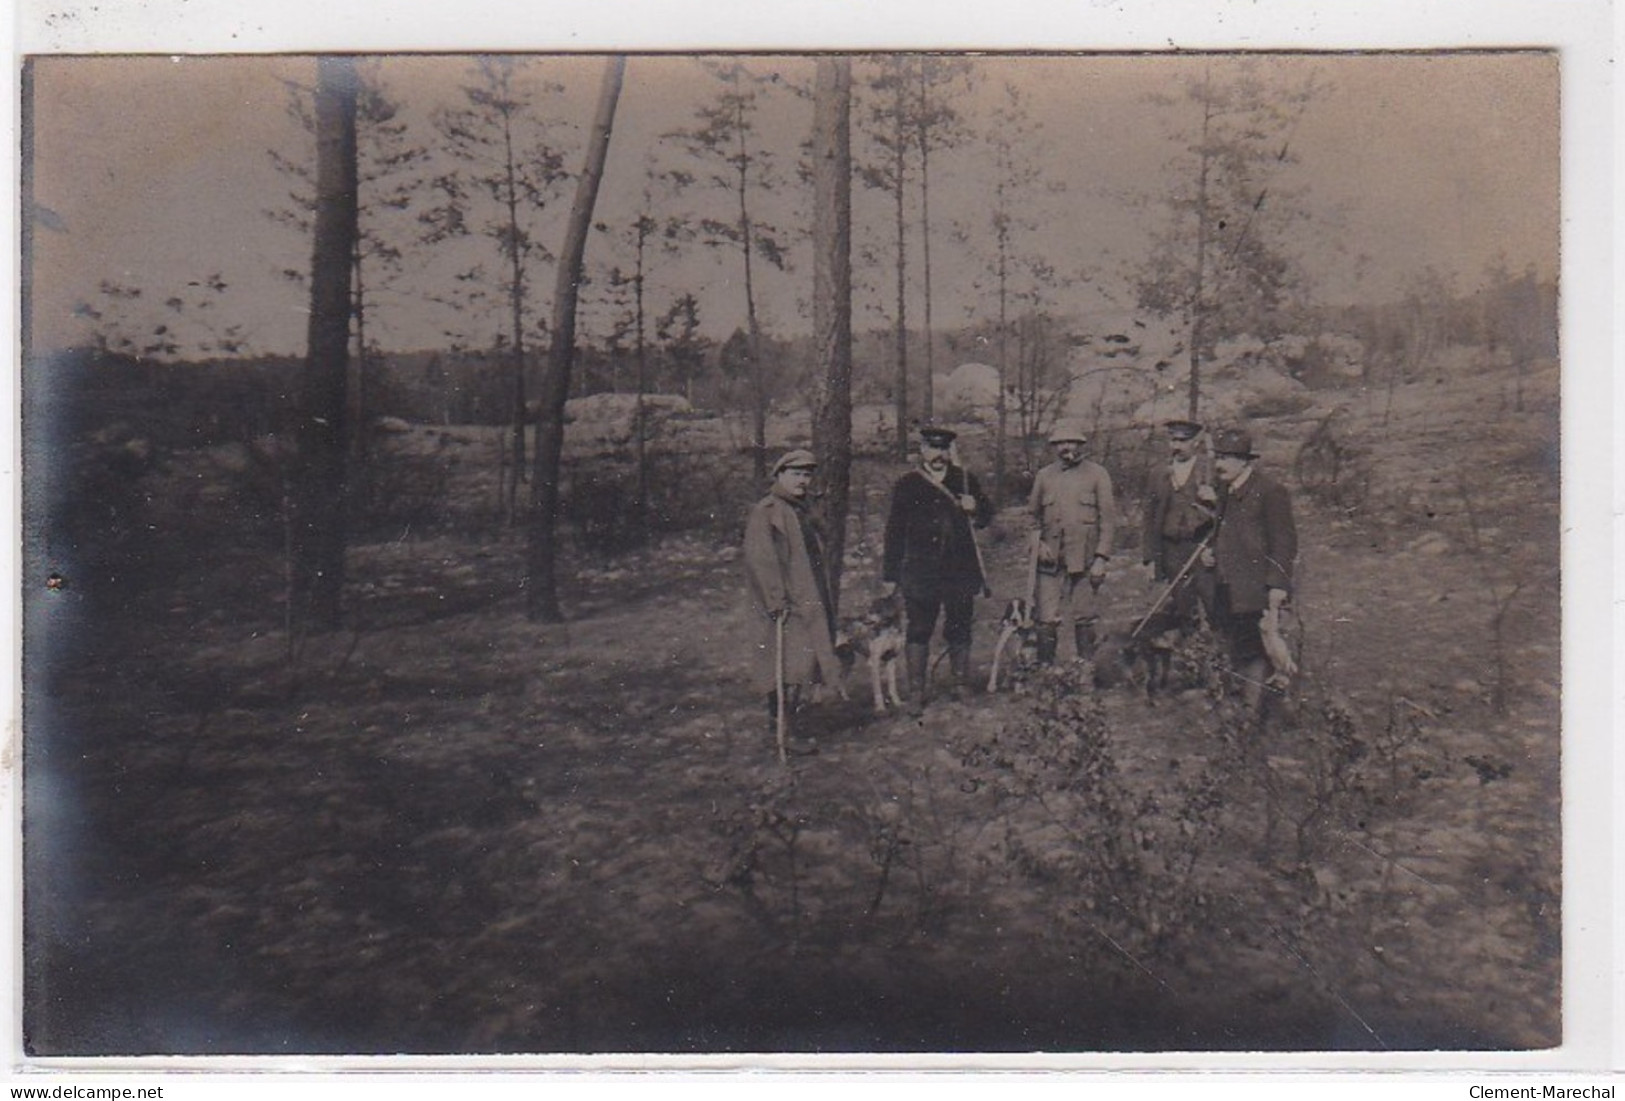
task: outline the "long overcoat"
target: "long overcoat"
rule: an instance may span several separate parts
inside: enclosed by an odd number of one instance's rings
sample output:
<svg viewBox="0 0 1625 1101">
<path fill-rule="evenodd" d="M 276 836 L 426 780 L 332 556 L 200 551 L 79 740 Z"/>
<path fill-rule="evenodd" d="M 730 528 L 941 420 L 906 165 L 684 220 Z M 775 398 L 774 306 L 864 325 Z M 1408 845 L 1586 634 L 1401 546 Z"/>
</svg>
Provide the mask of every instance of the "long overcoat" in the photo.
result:
<svg viewBox="0 0 1625 1101">
<path fill-rule="evenodd" d="M 1229 588 L 1228 607 L 1234 613 L 1260 612 L 1268 607 L 1268 589 L 1277 588 L 1291 592 L 1298 547 L 1290 496 L 1284 485 L 1254 469 L 1240 485 L 1227 487 L 1220 492 L 1220 517 L 1213 543 L 1218 583 Z"/>
<path fill-rule="evenodd" d="M 764 626 L 754 646 L 753 681 L 764 692 L 776 689 L 776 625 L 770 613 L 782 609 L 788 612 L 784 627 L 785 683 L 790 684 L 840 684 L 839 664 L 834 651 L 831 609 L 827 606 L 828 580 L 819 578 L 807 544 L 810 537 L 823 559 L 821 538 L 800 508 L 775 490 L 753 505 L 746 522 L 743 557 L 752 607 Z"/>
<path fill-rule="evenodd" d="M 906 598 L 917 600 L 979 593 L 985 581 L 971 526 L 986 527 L 995 512 L 974 475 L 957 466 L 950 466 L 940 486 L 916 469 L 902 476 L 894 486 L 884 539 L 882 580 L 899 584 Z M 968 513 L 958 504 L 960 495 L 969 495 L 976 500 L 976 512 Z"/>
</svg>

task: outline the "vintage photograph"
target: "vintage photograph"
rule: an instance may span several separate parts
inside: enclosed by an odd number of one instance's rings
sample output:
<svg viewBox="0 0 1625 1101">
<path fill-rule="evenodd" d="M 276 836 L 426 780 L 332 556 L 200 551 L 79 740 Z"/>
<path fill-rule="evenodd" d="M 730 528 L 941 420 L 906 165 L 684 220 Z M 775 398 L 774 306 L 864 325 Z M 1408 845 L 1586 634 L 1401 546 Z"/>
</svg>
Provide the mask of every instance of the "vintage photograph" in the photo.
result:
<svg viewBox="0 0 1625 1101">
<path fill-rule="evenodd" d="M 23 1051 L 29 1056 L 715 1053 L 1532 1052 L 1564 1044 L 1559 202 L 1561 56 L 1554 50 L 1392 52 L 31 55 L 22 76 Z"/>
</svg>

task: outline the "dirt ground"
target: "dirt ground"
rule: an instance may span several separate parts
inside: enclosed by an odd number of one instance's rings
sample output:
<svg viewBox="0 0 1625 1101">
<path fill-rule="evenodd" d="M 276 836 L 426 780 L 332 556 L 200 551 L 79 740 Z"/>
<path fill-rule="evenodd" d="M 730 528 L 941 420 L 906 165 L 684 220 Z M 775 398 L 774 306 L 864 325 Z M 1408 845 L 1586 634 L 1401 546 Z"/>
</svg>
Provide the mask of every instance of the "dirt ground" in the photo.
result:
<svg viewBox="0 0 1625 1101">
<path fill-rule="evenodd" d="M 872 713 L 863 681 L 797 716 L 819 750 L 781 764 L 746 670 L 760 630 L 745 607 L 735 541 L 694 533 L 610 561 L 570 560 L 562 588 L 570 621 L 548 627 L 524 619 L 520 542 L 438 533 L 354 546 L 349 570 L 357 630 L 290 643 L 278 624 L 275 558 L 211 550 L 162 588 L 113 612 L 72 586 L 31 603 L 26 761 L 27 1043 L 33 1053 L 1152 1051 L 1538 1048 L 1561 1042 L 1560 692 L 1556 369 L 1513 411 L 1497 378 L 1405 386 L 1387 417 L 1379 396 L 1354 398 L 1340 425 L 1362 477 L 1334 492 L 1294 493 L 1303 552 L 1297 618 L 1304 665 L 1260 758 L 1240 756 L 1197 639 L 1153 706 L 1133 683 L 1097 690 L 1087 668 L 1028 673 L 1006 691 L 935 700 L 922 720 Z M 979 602 L 974 665 L 985 677 L 1002 600 L 1023 590 L 1019 508 L 1006 509 L 984 541 L 996 598 Z M 1130 626 L 1156 593 L 1132 548 L 1121 552 L 1103 594 L 1114 629 Z M 1267 466 L 1287 480 L 1313 416 L 1255 425 Z M 848 608 L 872 589 L 874 562 L 855 558 L 844 582 Z M 877 461 L 862 473 L 880 487 L 899 469 Z"/>
</svg>

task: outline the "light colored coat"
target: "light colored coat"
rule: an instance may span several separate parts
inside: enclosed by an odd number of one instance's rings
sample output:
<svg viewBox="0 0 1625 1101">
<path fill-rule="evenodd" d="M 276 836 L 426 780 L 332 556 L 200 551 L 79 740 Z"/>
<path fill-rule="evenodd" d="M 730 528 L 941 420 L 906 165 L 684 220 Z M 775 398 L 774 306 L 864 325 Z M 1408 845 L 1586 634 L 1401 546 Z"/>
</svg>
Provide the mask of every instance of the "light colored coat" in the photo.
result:
<svg viewBox="0 0 1625 1101">
<path fill-rule="evenodd" d="M 1058 461 L 1043 467 L 1035 477 L 1029 504 L 1040 538 L 1056 555 L 1059 567 L 1069 574 L 1082 574 L 1088 570 L 1096 554 L 1111 556 L 1115 539 L 1116 509 L 1111 480 L 1105 468 L 1090 460 L 1083 460 L 1070 469 Z"/>
<path fill-rule="evenodd" d="M 788 612 L 784 627 L 785 684 L 840 684 L 840 671 L 831 631 L 832 612 L 825 604 L 826 583 L 821 585 L 807 548 L 802 509 L 775 490 L 751 507 L 746 526 L 742 556 L 753 608 L 766 624 L 761 638 L 755 643 L 754 682 L 765 693 L 776 688 L 777 627 L 771 615 L 780 610 Z"/>
</svg>

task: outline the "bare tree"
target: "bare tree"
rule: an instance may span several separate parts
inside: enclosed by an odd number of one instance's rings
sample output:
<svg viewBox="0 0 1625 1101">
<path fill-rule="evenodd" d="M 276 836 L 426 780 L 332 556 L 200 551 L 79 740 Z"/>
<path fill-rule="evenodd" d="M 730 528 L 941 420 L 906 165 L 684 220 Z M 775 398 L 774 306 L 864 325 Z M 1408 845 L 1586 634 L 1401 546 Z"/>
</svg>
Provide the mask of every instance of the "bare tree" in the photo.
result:
<svg viewBox="0 0 1625 1101">
<path fill-rule="evenodd" d="M 526 61 L 511 57 L 478 58 L 474 82 L 462 88 L 467 105 L 436 112 L 435 125 L 461 170 L 440 175 L 434 182 L 441 201 L 422 215 L 431 243 L 478 233 L 496 244 L 503 271 L 493 278 L 480 264 L 458 275 L 463 307 L 486 305 L 487 290 L 494 285 L 505 309 L 507 332 L 496 341 L 510 358 L 512 375 L 511 453 L 503 452 L 507 475 L 504 494 L 510 517 L 517 518 L 517 495 L 525 464 L 527 341 L 532 310 L 529 268 L 534 261 L 548 262 L 553 257 L 535 236 L 535 220 L 558 194 L 566 177 L 562 153 L 550 143 L 545 129 L 530 121 L 538 96 L 556 94 L 562 88 L 553 81 L 531 86 L 521 79 Z M 480 200 L 496 208 L 495 215 L 479 213 Z"/>
<path fill-rule="evenodd" d="M 973 69 L 968 59 L 928 55 L 917 58 L 915 73 L 918 83 L 912 121 L 919 157 L 921 273 L 922 277 L 925 366 L 925 382 L 921 397 L 921 416 L 928 421 L 934 418 L 933 296 L 931 255 L 930 168 L 932 151 L 955 146 L 970 135 L 964 119 L 951 102 L 952 91 L 969 83 Z"/>
<path fill-rule="evenodd" d="M 563 619 L 557 595 L 557 516 L 559 504 L 565 408 L 574 353 L 577 293 L 582 275 L 584 254 L 625 71 L 625 57 L 613 56 L 606 61 L 597 107 L 556 273 L 551 340 L 538 417 L 527 561 L 527 616 L 534 621 L 557 622 Z"/>
<path fill-rule="evenodd" d="M 787 256 L 776 229 L 752 214 L 752 197 L 760 190 L 770 190 L 778 183 L 771 154 L 756 145 L 755 119 L 760 82 L 742 62 L 701 60 L 707 69 L 723 86 L 715 99 L 697 110 L 698 126 L 671 134 L 696 160 L 715 166 L 702 178 L 682 169 L 669 174 L 680 188 L 699 183 L 730 193 L 737 211 L 730 219 L 701 218 L 696 226 L 701 241 L 709 246 L 736 248 L 741 260 L 752 399 L 753 467 L 758 480 L 766 477 L 766 421 L 769 397 L 757 303 L 754 258 L 759 255 L 781 271 L 788 266 Z"/>
<path fill-rule="evenodd" d="M 1173 218 L 1137 276 L 1139 306 L 1161 316 L 1184 315 L 1188 328 L 1188 416 L 1199 416 L 1202 366 L 1219 341 L 1246 333 L 1268 340 L 1277 335 L 1300 273 L 1287 248 L 1293 225 L 1307 217 L 1300 195 L 1283 185 L 1282 170 L 1297 160 L 1291 144 L 1297 123 L 1309 106 L 1329 90 L 1313 74 L 1294 87 L 1271 87 L 1246 68 L 1230 79 L 1215 78 L 1210 62 L 1200 78 L 1186 81 L 1181 99 L 1156 96 L 1152 101 L 1169 108 L 1190 105 L 1197 111 L 1196 129 L 1172 134 L 1185 147 L 1169 166 L 1176 184 L 1164 200 Z"/>
<path fill-rule="evenodd" d="M 906 459 L 909 445 L 909 397 L 907 315 L 907 239 L 906 198 L 908 178 L 908 156 L 918 140 L 913 113 L 918 85 L 916 60 L 905 54 L 881 55 L 869 86 L 875 94 L 865 114 L 864 133 L 877 154 L 874 160 L 862 166 L 858 173 L 866 186 L 885 191 L 892 200 L 895 292 L 893 300 L 893 396 L 896 424 L 896 445 L 899 457 Z"/>
<path fill-rule="evenodd" d="M 317 171 L 308 350 L 301 377 L 298 425 L 298 453 L 291 517 L 291 620 L 300 627 L 334 629 L 341 623 L 347 534 L 345 524 L 346 392 L 352 301 L 351 275 L 357 234 L 356 73 L 350 57 L 320 57 L 315 104 Z"/>
<path fill-rule="evenodd" d="M 852 455 L 851 420 L 852 331 L 851 326 L 851 152 L 850 148 L 851 60 L 840 57 L 821 57 L 817 63 L 812 150 L 814 277 L 814 335 L 819 376 L 813 423 L 813 449 L 820 458 L 825 492 L 820 501 L 820 520 L 826 532 L 832 604 L 838 606 L 844 553 Z"/>
</svg>

